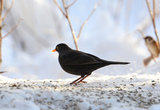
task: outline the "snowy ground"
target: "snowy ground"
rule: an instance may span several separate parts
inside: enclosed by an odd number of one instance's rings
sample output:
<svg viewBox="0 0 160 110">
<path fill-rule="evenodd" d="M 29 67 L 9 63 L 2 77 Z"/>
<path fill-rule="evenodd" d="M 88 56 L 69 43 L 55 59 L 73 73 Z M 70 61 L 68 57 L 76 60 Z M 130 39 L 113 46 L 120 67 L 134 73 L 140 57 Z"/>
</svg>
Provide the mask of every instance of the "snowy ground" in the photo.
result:
<svg viewBox="0 0 160 110">
<path fill-rule="evenodd" d="M 63 80 L 51 80 L 53 79 L 39 80 L 9 79 L 3 76 L 0 76 L 0 99 L 1 101 L 0 106 L 0 110 L 22 110 L 20 109 L 29 110 L 149 110 L 160 110 L 160 73 L 156 72 L 155 74 L 139 74 L 135 73 L 124 75 L 110 76 L 112 75 L 106 75 L 102 77 L 93 77 L 91 76 L 85 79 L 88 83 L 84 84 L 70 85 L 69 83 L 76 78 L 72 78 Z"/>
<path fill-rule="evenodd" d="M 89 52 L 93 49 L 88 48 L 89 53 L 100 53 L 98 56 L 105 59 L 113 59 L 119 61 L 128 61 L 132 64 L 120 66 L 118 65 L 109 66 L 105 67 L 94 72 L 92 75 L 85 79 L 88 83 L 84 84 L 72 85 L 68 84 L 79 76 L 70 75 L 63 71 L 59 64 L 57 60 L 58 54 L 51 52 L 51 48 L 47 49 L 40 54 L 34 57 L 31 57 L 25 54 L 20 53 L 16 54 L 16 58 L 12 58 L 9 54 L 6 54 L 3 64 L 7 64 L 1 69 L 8 72 L 0 75 L 0 110 L 65 110 L 160 110 L 160 69 L 160 62 L 157 58 L 157 63 L 151 62 L 148 67 L 144 67 L 142 62 L 143 58 L 147 57 L 150 54 L 146 54 L 145 49 L 140 47 L 135 49 L 131 46 L 126 46 L 121 43 L 117 43 L 118 46 L 113 46 L 112 42 L 107 44 L 105 51 L 101 50 L 97 47 L 93 52 Z M 11 49 L 9 49 L 11 54 L 15 55 L 14 51 Z M 101 45 L 102 48 L 105 45 Z M 12 60 L 7 60 L 7 58 L 10 59 Z"/>
</svg>

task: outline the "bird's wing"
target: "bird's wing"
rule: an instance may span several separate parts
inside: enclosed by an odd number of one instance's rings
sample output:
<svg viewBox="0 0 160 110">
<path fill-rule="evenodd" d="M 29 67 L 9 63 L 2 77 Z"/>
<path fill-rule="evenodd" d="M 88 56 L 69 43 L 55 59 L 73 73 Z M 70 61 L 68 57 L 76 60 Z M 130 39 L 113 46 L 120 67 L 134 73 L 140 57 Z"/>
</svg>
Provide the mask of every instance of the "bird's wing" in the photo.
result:
<svg viewBox="0 0 160 110">
<path fill-rule="evenodd" d="M 72 51 L 74 50 L 70 51 L 66 53 L 62 56 L 60 56 L 61 58 L 60 59 L 62 64 L 67 65 L 84 65 L 93 64 L 102 63 L 99 58 L 93 55 L 86 53 L 78 51 Z"/>
</svg>

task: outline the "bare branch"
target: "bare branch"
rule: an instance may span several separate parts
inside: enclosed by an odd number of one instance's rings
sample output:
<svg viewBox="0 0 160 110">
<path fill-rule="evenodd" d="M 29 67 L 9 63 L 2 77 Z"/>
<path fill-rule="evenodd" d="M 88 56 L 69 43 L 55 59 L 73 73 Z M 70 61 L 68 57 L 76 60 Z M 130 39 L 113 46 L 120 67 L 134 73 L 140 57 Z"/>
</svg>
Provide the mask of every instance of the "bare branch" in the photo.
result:
<svg viewBox="0 0 160 110">
<path fill-rule="evenodd" d="M 137 29 L 142 35 L 143 38 L 145 38 L 145 36 L 143 32 L 139 29 Z"/>
<path fill-rule="evenodd" d="M 14 0 L 12 0 L 12 4 L 11 5 L 7 11 L 2 19 L 2 22 L 4 20 L 10 11 L 13 6 L 14 2 Z"/>
<path fill-rule="evenodd" d="M 155 15 L 156 11 L 155 6 L 155 0 L 153 0 L 153 17 L 155 20 Z"/>
<path fill-rule="evenodd" d="M 5 25 L 4 23 L 1 27 L 0 25 L 0 31 Z"/>
<path fill-rule="evenodd" d="M 16 29 L 22 19 L 19 19 L 18 23 L 10 30 L 7 34 L 0 39 L 1 40 L 8 36 L 8 35 Z"/>
<path fill-rule="evenodd" d="M 149 12 L 152 19 L 153 19 L 153 16 L 150 5 L 148 0 L 146 0 Z"/>
<path fill-rule="evenodd" d="M 77 37 L 76 36 L 74 32 L 73 27 L 71 23 L 70 17 L 68 13 L 68 8 L 69 8 L 76 3 L 77 0 L 74 0 L 70 5 L 66 6 L 65 0 L 62 0 L 64 9 L 65 9 L 65 12 L 63 11 L 61 7 L 60 7 L 56 1 L 57 0 L 53 0 L 54 2 L 63 14 L 66 18 L 69 24 L 69 28 L 70 27 L 74 42 L 75 45 L 77 50 L 79 50 L 77 42 L 78 39 L 84 26 L 88 21 L 96 9 L 97 8 L 97 4 L 96 3 L 95 7 L 87 19 L 82 25 L 80 29 L 79 33 Z"/>
<path fill-rule="evenodd" d="M 1 0 L 0 1 L 0 25 L 2 25 L 2 18 L 1 20 L 2 16 L 3 6 L 3 2 L 5 1 Z M 0 39 L 1 37 L 1 36 L 0 34 Z M 1 31 L 0 33 L 1 34 Z"/>
<path fill-rule="evenodd" d="M 67 18 L 66 14 L 64 12 L 60 6 L 58 4 L 56 0 L 53 0 L 56 5 L 65 17 Z"/>
<path fill-rule="evenodd" d="M 77 36 L 77 39 L 79 39 L 81 32 L 84 26 L 89 20 L 90 18 L 93 14 L 97 8 L 97 4 L 95 4 L 95 6 L 91 13 L 90 14 L 87 19 L 81 26 L 79 32 Z"/>
<path fill-rule="evenodd" d="M 77 39 L 74 32 L 70 19 L 68 12 L 68 9 L 67 8 L 64 0 L 62 0 L 64 8 L 65 8 L 66 16 L 67 19 L 71 30 L 74 41 L 75 45 L 77 50 L 79 50 L 77 42 Z"/>
<path fill-rule="evenodd" d="M 2 29 L 2 18 L 1 20 L 2 16 L 3 8 L 3 2 L 5 1 L 1 0 L 0 1 L 0 26 Z M 2 41 L 0 40 L 0 67 L 1 69 L 2 59 Z M 2 31 L 0 29 L 0 39 L 3 39 L 2 38 Z"/>
<path fill-rule="evenodd" d="M 142 23 L 141 21 L 141 23 L 137 25 L 137 29 L 141 29 L 139 30 L 144 31 L 151 25 L 152 21 L 151 19 L 150 21 L 150 16 L 146 17 L 145 18 L 143 21 Z M 160 15 L 160 10 L 156 10 L 155 17 Z"/>
<path fill-rule="evenodd" d="M 79 51 L 78 47 L 77 40 L 74 32 L 72 27 L 70 19 L 66 5 L 64 0 L 62 0 L 64 9 L 65 9 L 65 13 L 60 6 L 58 4 L 56 0 L 53 0 L 56 5 L 62 13 L 66 18 L 68 21 L 72 34 L 77 51 L 78 49 Z M 76 0 L 71 4 L 70 3 L 69 7 L 73 5 L 76 1 Z"/>
<path fill-rule="evenodd" d="M 155 13 L 156 13 L 156 10 L 155 10 L 155 0 L 153 0 L 153 2 L 154 4 L 153 4 L 153 13 L 152 12 L 150 7 L 150 5 L 148 0 L 146 0 L 148 8 L 152 20 L 152 24 L 153 24 L 154 30 L 157 38 L 157 41 L 158 41 L 158 45 L 160 45 L 159 36 L 158 36 L 158 33 L 156 28 L 156 24 L 155 24 Z M 160 49 L 160 47 L 158 47 Z M 154 13 L 154 14 L 153 14 Z M 153 15 L 154 15 L 154 16 Z"/>
<path fill-rule="evenodd" d="M 71 7 L 73 5 L 78 1 L 76 0 L 74 1 L 69 5 L 65 8 L 67 8 Z"/>
</svg>

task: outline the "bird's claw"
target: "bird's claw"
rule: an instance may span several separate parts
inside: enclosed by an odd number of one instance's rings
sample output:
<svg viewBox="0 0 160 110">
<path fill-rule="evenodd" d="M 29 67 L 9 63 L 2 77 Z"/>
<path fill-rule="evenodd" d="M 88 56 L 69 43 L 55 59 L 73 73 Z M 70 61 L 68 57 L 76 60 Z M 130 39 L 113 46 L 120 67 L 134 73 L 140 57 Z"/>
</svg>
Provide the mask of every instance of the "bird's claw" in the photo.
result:
<svg viewBox="0 0 160 110">
<path fill-rule="evenodd" d="M 88 83 L 85 81 L 81 81 L 77 82 L 73 82 L 69 84 L 72 85 L 74 84 L 77 85 L 79 83 Z"/>
<path fill-rule="evenodd" d="M 77 82 L 80 83 L 88 83 L 85 81 L 79 81 L 81 82 Z"/>
</svg>

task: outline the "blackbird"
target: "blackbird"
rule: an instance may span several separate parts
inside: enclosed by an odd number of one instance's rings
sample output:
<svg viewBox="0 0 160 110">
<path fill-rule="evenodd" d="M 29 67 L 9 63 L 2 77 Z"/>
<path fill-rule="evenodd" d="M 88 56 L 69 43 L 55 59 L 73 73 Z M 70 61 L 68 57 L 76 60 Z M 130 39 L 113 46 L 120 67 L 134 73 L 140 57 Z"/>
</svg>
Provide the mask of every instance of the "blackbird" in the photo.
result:
<svg viewBox="0 0 160 110">
<path fill-rule="evenodd" d="M 99 58 L 93 55 L 79 51 L 71 49 L 70 47 L 63 43 L 61 43 L 56 46 L 56 48 L 51 52 L 53 52 L 57 51 L 59 54 L 59 62 L 63 70 L 71 74 L 78 75 L 82 76 L 71 83 L 69 84 L 74 84 L 82 82 L 83 83 L 87 83 L 83 81 L 84 79 L 90 75 L 91 75 L 92 72 L 97 69 L 108 65 L 117 64 L 129 64 L 129 62 L 119 62 L 107 61 Z"/>
</svg>

